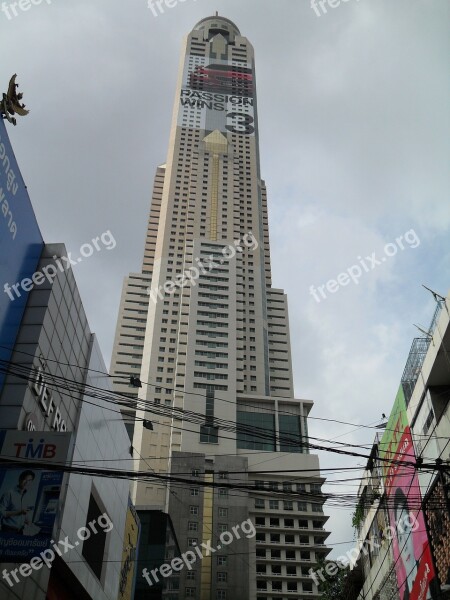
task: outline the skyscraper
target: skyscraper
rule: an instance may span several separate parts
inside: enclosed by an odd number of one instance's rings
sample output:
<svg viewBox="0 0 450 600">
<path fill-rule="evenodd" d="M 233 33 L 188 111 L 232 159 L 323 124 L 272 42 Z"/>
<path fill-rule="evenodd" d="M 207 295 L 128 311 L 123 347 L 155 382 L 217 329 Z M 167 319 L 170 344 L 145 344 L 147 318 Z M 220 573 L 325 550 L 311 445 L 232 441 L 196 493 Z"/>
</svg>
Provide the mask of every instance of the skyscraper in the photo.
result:
<svg viewBox="0 0 450 600">
<path fill-rule="evenodd" d="M 133 491 L 137 508 L 163 507 L 171 515 L 182 551 L 210 540 L 212 546 L 219 543 L 221 533 L 250 518 L 256 527 L 256 536 L 242 536 L 171 581 L 170 598 L 258 599 L 310 596 L 316 589 L 307 573 L 318 557 L 326 555 L 319 460 L 308 449 L 307 418 L 313 402 L 294 399 L 287 300 L 283 290 L 272 288 L 266 188 L 260 169 L 254 48 L 232 21 L 218 15 L 201 20 L 184 40 L 179 70 L 167 159 L 156 171 L 142 270 L 125 278 L 112 361 L 116 390 L 130 397 L 130 407 L 124 409 L 130 424 L 137 467 L 186 480 L 171 485 L 138 483 Z M 141 378 L 142 388 L 129 387 L 129 376 Z M 144 426 L 144 420 L 152 420 L 153 432 Z M 136 413 L 132 406 L 140 393 Z"/>
</svg>

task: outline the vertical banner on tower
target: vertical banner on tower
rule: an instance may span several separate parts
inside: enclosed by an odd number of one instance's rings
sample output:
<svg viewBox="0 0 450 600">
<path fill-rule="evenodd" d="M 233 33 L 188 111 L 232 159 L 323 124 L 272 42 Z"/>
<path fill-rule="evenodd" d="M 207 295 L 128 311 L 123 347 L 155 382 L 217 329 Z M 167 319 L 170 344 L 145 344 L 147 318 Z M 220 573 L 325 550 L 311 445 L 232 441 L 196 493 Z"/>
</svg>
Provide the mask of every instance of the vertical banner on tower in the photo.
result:
<svg viewBox="0 0 450 600">
<path fill-rule="evenodd" d="M 137 574 L 137 558 L 141 526 L 138 514 L 129 496 L 127 513 L 123 540 L 124 544 L 122 556 L 122 566 L 120 576 L 118 600 L 133 600 Z"/>
<path fill-rule="evenodd" d="M 243 135 L 251 136 L 255 134 L 255 110 L 254 106 L 255 98 L 254 89 L 255 83 L 254 70 L 251 64 L 244 62 L 238 65 L 232 65 L 228 61 L 192 55 L 187 55 L 184 68 L 178 122 L 179 127 L 204 130 L 210 132 L 217 130 L 224 134 L 228 132 Z"/>
<path fill-rule="evenodd" d="M 380 457 L 394 462 L 385 462 L 383 468 L 390 525 L 396 533 L 393 539 L 393 554 L 399 591 L 401 600 L 422 600 L 439 598 L 434 592 L 437 586 L 422 507 L 422 499 L 419 482 L 415 468 L 407 464 L 399 464 L 400 461 L 415 463 L 415 456 L 410 429 L 407 419 L 406 406 L 402 387 L 400 386 L 386 429 L 380 444 Z"/>
</svg>

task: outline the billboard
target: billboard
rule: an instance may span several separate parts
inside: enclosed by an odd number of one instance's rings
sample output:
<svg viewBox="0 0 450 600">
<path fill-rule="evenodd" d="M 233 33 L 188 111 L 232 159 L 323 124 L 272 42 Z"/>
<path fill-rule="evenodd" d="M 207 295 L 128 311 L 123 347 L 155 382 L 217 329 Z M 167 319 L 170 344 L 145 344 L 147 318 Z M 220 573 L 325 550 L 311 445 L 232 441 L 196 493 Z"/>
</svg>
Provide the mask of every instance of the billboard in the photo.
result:
<svg viewBox="0 0 450 600">
<path fill-rule="evenodd" d="M 65 433 L 39 432 L 35 433 L 3 429 L 0 433 L 0 516 L 0 562 L 26 562 L 50 547 L 55 520 L 59 512 L 59 500 L 64 473 L 60 471 L 36 469 L 32 463 L 47 462 L 65 464 L 70 450 L 71 434 Z M 20 463 L 16 469 L 14 461 Z"/>
<path fill-rule="evenodd" d="M 434 570 L 422 507 L 422 499 L 419 482 L 415 468 L 407 465 L 385 462 L 383 468 L 390 525 L 396 533 L 392 540 L 393 554 L 400 600 L 424 600 L 436 597 L 437 579 Z M 385 432 L 380 443 L 380 457 L 395 461 L 415 462 L 415 456 L 410 429 L 407 419 L 405 400 L 402 387 L 400 386 Z"/>
<path fill-rule="evenodd" d="M 124 538 L 122 564 L 120 576 L 118 600 L 132 600 L 134 597 L 134 591 L 137 572 L 137 554 L 139 545 L 140 529 L 140 521 L 130 497 L 129 499 L 124 534 Z"/>
<path fill-rule="evenodd" d="M 28 296 L 28 292 L 21 288 L 16 292 L 10 287 L 26 278 L 30 278 L 36 270 L 43 246 L 43 240 L 31 204 L 29 196 L 12 149 L 3 119 L 0 118 L 0 287 L 0 367 L 5 365 L 5 361 L 9 361 L 19 328 Z M 0 393 L 3 385 L 4 374 L 0 368 Z"/>
<path fill-rule="evenodd" d="M 232 64 L 228 61 L 192 55 L 187 55 L 184 67 L 178 119 L 178 126 L 185 128 L 205 130 L 207 133 L 217 130 L 224 134 L 228 132 L 250 136 L 255 135 L 255 80 L 253 66 L 249 63 L 244 62 L 238 65 Z"/>
</svg>

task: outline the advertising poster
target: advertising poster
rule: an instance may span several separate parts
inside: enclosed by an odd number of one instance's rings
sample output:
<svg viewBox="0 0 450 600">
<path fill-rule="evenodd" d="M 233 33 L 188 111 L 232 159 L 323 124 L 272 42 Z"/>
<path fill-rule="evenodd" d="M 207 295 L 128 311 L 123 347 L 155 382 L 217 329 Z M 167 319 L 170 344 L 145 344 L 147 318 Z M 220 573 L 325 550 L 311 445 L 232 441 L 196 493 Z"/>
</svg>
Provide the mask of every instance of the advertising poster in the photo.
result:
<svg viewBox="0 0 450 600">
<path fill-rule="evenodd" d="M 124 546 L 123 551 L 118 600 L 131 600 L 134 596 L 134 591 L 137 572 L 136 567 L 140 533 L 140 521 L 130 497 L 128 503 L 127 517 L 126 519 L 124 537 Z"/>
<path fill-rule="evenodd" d="M 43 241 L 26 188 L 18 167 L 8 136 L 4 120 L 0 118 L 0 341 L 0 367 L 11 358 L 11 349 L 14 345 L 29 293 L 22 288 L 12 288 L 25 279 L 31 279 L 36 269 L 43 247 Z M 4 377 L 3 370 L 0 369 L 0 393 L 3 385 Z"/>
<path fill-rule="evenodd" d="M 50 547 L 55 520 L 58 514 L 61 488 L 64 472 L 38 469 L 33 468 L 33 462 L 40 461 L 65 463 L 68 453 L 71 438 L 71 434 L 59 434 L 43 432 L 36 433 L 12 431 L 0 431 L 1 458 L 0 467 L 0 562 L 27 562 L 33 557 Z M 4 460 L 12 458 L 22 463 L 19 468 L 14 468 L 14 461 L 4 465 Z"/>
<path fill-rule="evenodd" d="M 436 592 L 438 585 L 432 561 L 430 548 L 426 530 L 419 482 L 415 469 L 406 465 L 384 463 L 383 468 L 390 525 L 396 532 L 392 542 L 394 560 L 398 587 L 401 600 L 422 600 L 439 598 Z M 380 456 L 395 461 L 415 462 L 415 457 L 410 429 L 407 421 L 406 406 L 402 388 L 400 387 L 384 434 L 380 444 Z"/>
<path fill-rule="evenodd" d="M 255 124 L 254 71 L 251 64 L 247 63 L 233 65 L 228 61 L 203 57 L 188 55 L 185 63 L 180 100 L 181 105 L 178 120 L 178 125 L 185 128 L 205 130 L 207 133 L 217 130 L 224 134 L 228 132 L 251 136 L 255 134 Z"/>
</svg>

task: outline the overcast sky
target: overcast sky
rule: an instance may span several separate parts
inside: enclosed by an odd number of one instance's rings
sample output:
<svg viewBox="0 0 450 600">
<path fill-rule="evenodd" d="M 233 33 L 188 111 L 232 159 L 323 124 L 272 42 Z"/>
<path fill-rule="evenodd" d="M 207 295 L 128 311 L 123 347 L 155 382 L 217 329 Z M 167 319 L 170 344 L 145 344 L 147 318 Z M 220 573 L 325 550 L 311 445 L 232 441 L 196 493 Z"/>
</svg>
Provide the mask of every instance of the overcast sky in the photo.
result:
<svg viewBox="0 0 450 600">
<path fill-rule="evenodd" d="M 154 17 L 145 0 L 47 0 L 10 19 L 0 11 L 1 73 L 2 92 L 15 71 L 31 115 L 8 130 L 46 242 L 64 242 L 77 257 L 80 246 L 110 229 L 117 243 L 115 250 L 103 250 L 74 268 L 91 327 L 97 334 L 107 362 L 110 358 L 123 277 L 140 269 L 155 166 L 165 163 L 181 41 L 198 20 L 217 11 L 234 21 L 255 47 L 257 76 L 262 173 L 268 187 L 274 285 L 288 291 L 296 396 L 315 400 L 312 417 L 325 417 L 364 425 L 381 423 L 381 412 L 390 412 L 413 338 L 419 334 L 412 324 L 428 327 L 434 310 L 434 299 L 420 287 L 422 283 L 445 295 L 449 287 L 450 257 L 449 232 L 449 7 L 448 0 L 350 0 L 318 17 L 307 0 L 186 0 Z M 371 445 L 373 430 L 310 420 L 311 436 Z M 351 510 L 333 510 L 328 524 L 333 532 L 330 540 L 339 551 L 352 547 Z M 317 302 L 309 292 L 350 269 L 358 264 L 361 272 L 357 285 L 351 281 Z M 321 453 L 323 467 L 355 466 L 365 461 Z M 396 256 L 386 257 L 385 244 L 397 244 Z M 395 239 L 404 235 L 402 251 Z M 376 262 L 364 258 L 375 252 Z M 334 491 L 351 489 L 334 485 Z"/>
</svg>

